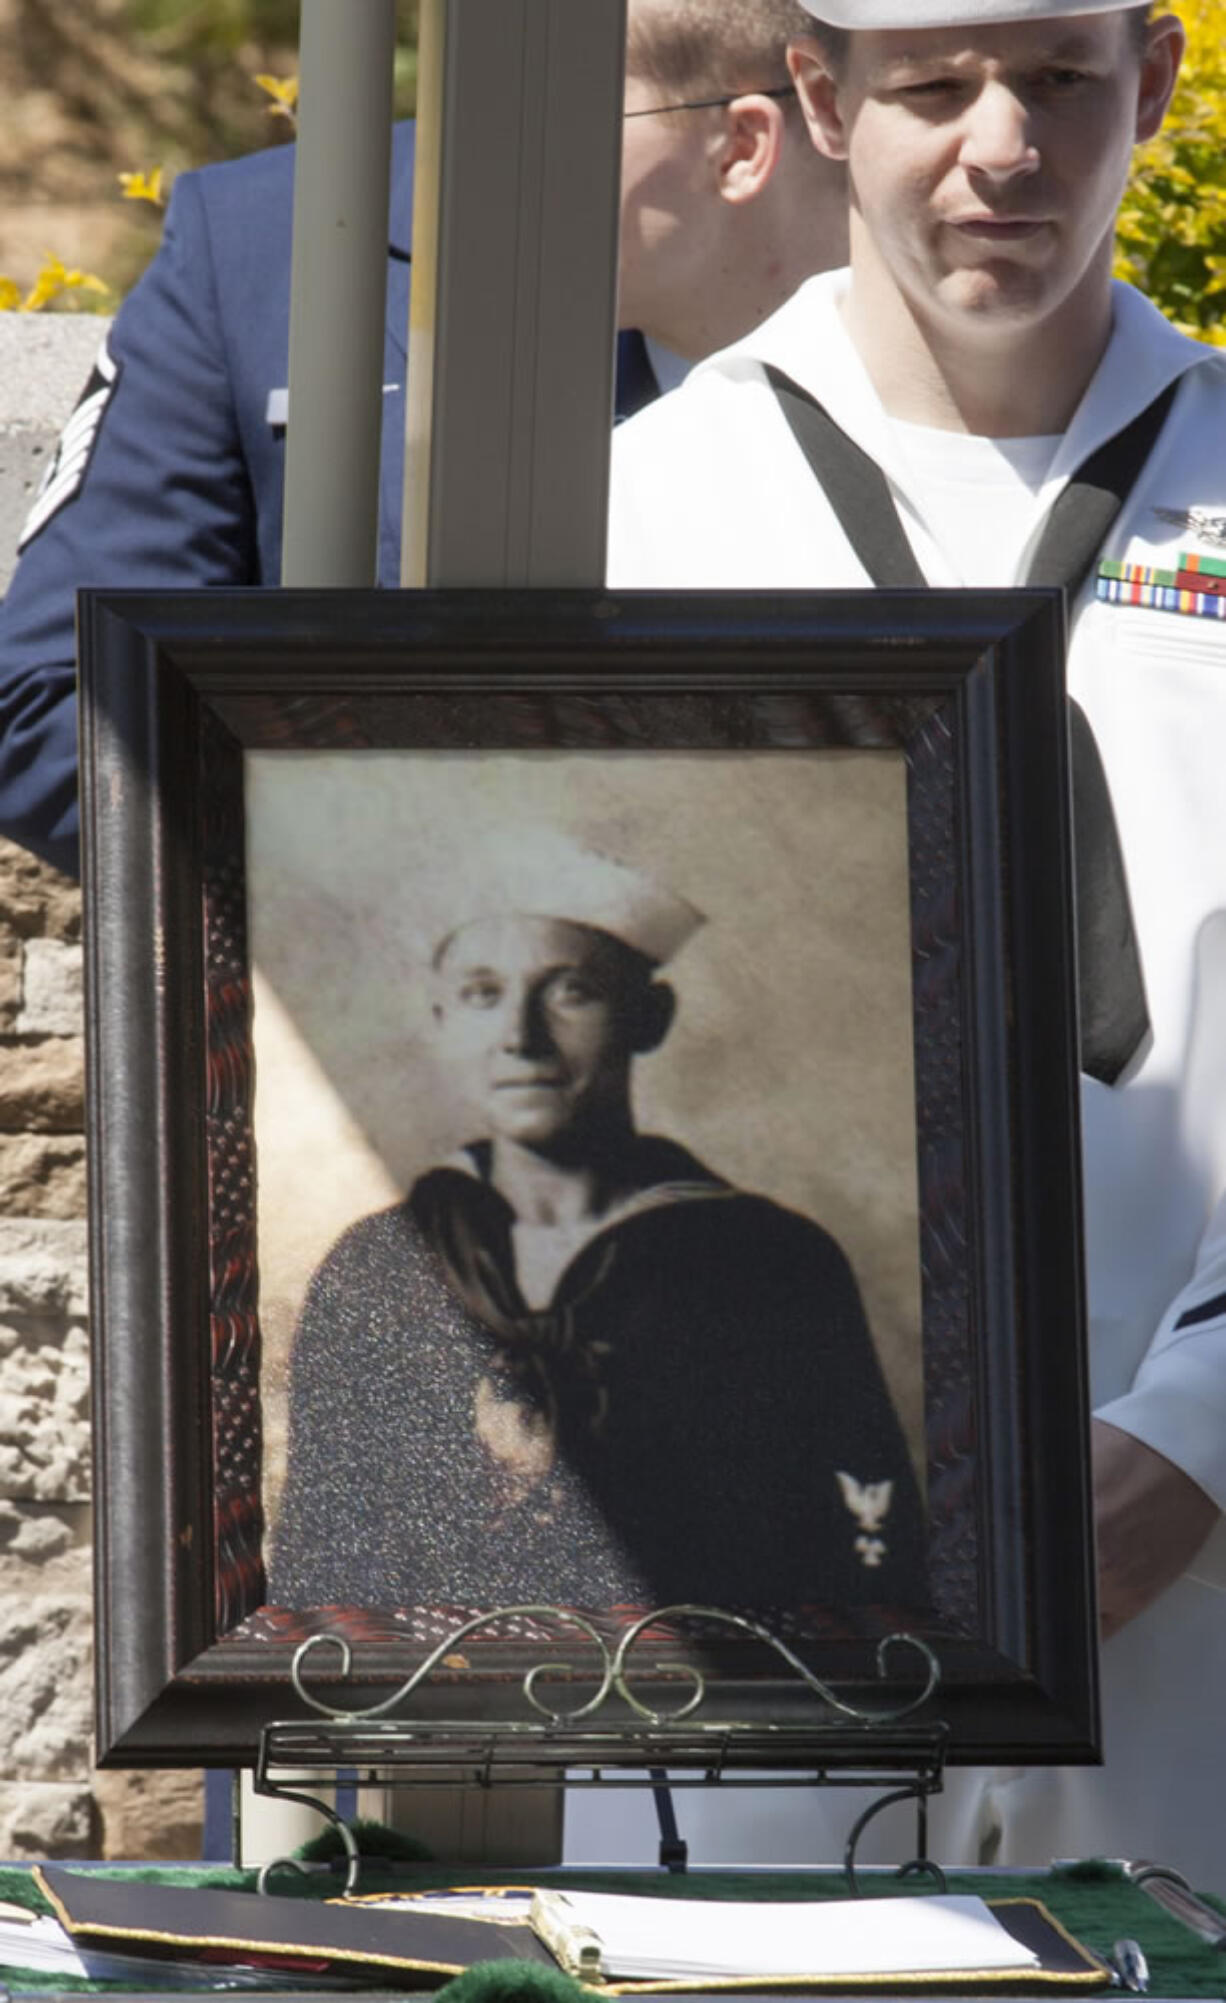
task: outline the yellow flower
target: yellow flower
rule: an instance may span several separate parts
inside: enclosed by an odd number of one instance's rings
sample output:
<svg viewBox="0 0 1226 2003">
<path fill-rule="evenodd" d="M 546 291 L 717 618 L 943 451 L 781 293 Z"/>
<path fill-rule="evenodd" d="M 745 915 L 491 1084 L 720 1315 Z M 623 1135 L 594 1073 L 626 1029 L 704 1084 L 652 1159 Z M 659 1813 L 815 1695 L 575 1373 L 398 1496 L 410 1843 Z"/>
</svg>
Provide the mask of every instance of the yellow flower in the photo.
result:
<svg viewBox="0 0 1226 2003">
<path fill-rule="evenodd" d="M 0 311 L 14 311 L 19 309 L 22 294 L 19 287 L 10 277 L 0 275 Z"/>
<path fill-rule="evenodd" d="M 256 74 L 254 81 L 273 101 L 267 108 L 270 114 L 285 116 L 293 122 L 298 100 L 298 78 L 294 76 L 281 78 L 268 74 Z"/>
<path fill-rule="evenodd" d="M 164 206 L 163 183 L 163 169 L 159 165 L 148 172 L 143 171 L 122 173 L 118 176 L 124 200 L 146 200 L 160 207 Z"/>
<path fill-rule="evenodd" d="M 63 289 L 67 274 L 63 263 L 48 254 L 35 282 L 22 304 L 21 310 L 27 312 L 39 311 Z"/>
<path fill-rule="evenodd" d="M 107 296 L 109 289 L 102 280 L 91 274 L 65 267 L 63 261 L 48 252 L 34 284 L 18 309 L 24 312 L 35 312 L 41 310 L 65 293 L 85 291 Z"/>
</svg>

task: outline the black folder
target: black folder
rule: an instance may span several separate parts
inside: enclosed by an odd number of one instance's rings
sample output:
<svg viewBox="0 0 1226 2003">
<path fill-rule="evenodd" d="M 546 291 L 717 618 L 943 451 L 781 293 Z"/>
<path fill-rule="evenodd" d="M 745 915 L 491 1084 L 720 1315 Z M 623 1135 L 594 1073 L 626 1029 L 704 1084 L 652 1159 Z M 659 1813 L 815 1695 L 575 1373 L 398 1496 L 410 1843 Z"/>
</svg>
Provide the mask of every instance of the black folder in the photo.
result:
<svg viewBox="0 0 1226 2003">
<path fill-rule="evenodd" d="M 556 1970 L 556 1960 L 528 1925 L 451 1917 L 437 1912 L 389 1911 L 360 1903 L 331 1902 L 204 1887 L 175 1887 L 40 1864 L 33 1873 L 62 1924 L 79 1945 L 176 1959 L 300 1970 L 308 1974 L 335 1970 L 394 1987 L 435 1987 L 478 1962 L 513 1959 Z"/>
</svg>

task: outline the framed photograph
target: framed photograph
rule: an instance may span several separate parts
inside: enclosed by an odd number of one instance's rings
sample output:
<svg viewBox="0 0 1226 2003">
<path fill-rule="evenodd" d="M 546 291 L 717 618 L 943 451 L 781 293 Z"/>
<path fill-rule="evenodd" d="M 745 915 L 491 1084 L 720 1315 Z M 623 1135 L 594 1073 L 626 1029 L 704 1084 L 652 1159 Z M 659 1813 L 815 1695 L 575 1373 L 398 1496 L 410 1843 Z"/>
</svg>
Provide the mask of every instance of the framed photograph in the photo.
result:
<svg viewBox="0 0 1226 2003">
<path fill-rule="evenodd" d="M 772 1728 L 822 1721 L 811 1693 L 752 1624 L 857 1704 L 905 1704 L 917 1674 L 888 1636 L 913 1635 L 936 1657 L 941 1680 L 916 1722 L 947 1722 L 951 1759 L 1094 1759 L 1097 1725 L 1079 1202 L 1077 1028 L 1061 606 L 1051 593 L 683 595 L 481 592 L 82 595 L 82 763 L 95 1410 L 99 1756 L 104 1764 L 250 1762 L 263 1724 L 299 1714 L 289 1665 L 311 1636 L 351 1644 L 353 1677 L 317 1643 L 309 1686 L 334 1703 L 377 1702 L 477 1614 L 520 1610 L 469 1632 L 412 1698 L 415 1717 L 483 1722 L 523 1715 L 525 1674 L 546 1660 L 575 1710 L 620 1636 L 647 1616 L 632 1673 L 646 1693 L 705 1678 L 705 1714 Z"/>
</svg>

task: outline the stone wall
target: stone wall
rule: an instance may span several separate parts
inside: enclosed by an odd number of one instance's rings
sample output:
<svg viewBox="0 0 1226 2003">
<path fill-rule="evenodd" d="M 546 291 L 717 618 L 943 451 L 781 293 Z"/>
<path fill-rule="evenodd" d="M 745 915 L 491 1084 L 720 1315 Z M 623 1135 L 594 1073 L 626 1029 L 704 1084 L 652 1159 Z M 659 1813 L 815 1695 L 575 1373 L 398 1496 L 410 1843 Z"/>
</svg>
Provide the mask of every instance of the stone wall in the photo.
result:
<svg viewBox="0 0 1226 2003">
<path fill-rule="evenodd" d="M 80 900 L 76 885 L 11 843 L 0 841 L 0 1856 L 186 1857 L 200 1854 L 202 1799 L 200 1774 L 96 1773 L 92 1760 L 89 1376 L 86 1285 L 86 1203 L 82 1059 Z M 6 582 L 18 528 L 104 331 L 99 321 L 0 315 L 0 587 Z"/>
</svg>

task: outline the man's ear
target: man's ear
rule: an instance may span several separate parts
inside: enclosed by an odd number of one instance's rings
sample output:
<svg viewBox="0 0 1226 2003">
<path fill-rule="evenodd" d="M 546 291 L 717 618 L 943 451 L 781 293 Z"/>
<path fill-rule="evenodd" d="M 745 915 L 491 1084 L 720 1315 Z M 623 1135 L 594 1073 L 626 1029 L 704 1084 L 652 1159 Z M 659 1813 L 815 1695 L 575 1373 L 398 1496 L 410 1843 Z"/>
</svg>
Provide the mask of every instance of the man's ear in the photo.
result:
<svg viewBox="0 0 1226 2003">
<path fill-rule="evenodd" d="M 646 1054 L 658 1048 L 666 1037 L 673 1021 L 676 1008 L 675 990 L 667 983 L 653 980 L 642 990 L 631 1037 L 631 1048 L 636 1055 Z"/>
<path fill-rule="evenodd" d="M 1136 130 L 1136 141 L 1142 142 L 1153 137 L 1161 127 L 1173 94 L 1186 41 L 1186 32 L 1181 21 L 1174 14 L 1166 14 L 1150 22 L 1141 63 Z"/>
<path fill-rule="evenodd" d="M 803 39 L 788 45 L 787 63 L 812 143 L 817 150 L 831 160 L 844 161 L 848 158 L 848 137 L 841 111 L 838 84 L 819 45 L 814 41 Z"/>
<path fill-rule="evenodd" d="M 785 141 L 784 114 L 780 101 L 759 93 L 748 93 L 732 100 L 725 109 L 724 126 L 718 162 L 720 196 L 728 202 L 739 206 L 757 199 L 769 183 L 779 163 Z"/>
</svg>

